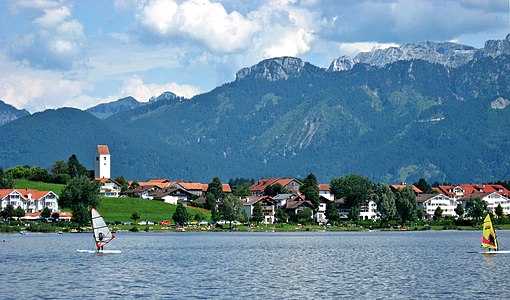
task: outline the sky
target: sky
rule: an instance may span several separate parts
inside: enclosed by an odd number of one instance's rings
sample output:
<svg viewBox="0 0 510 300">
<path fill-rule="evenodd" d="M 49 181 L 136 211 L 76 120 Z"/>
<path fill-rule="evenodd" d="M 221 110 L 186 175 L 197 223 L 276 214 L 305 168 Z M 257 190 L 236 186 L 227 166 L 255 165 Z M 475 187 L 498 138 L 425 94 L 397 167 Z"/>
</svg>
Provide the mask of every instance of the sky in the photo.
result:
<svg viewBox="0 0 510 300">
<path fill-rule="evenodd" d="M 18 108 L 24 108 L 32 113 L 52 108 L 73 107 L 83 109 L 129 96 L 145 101 L 166 91 L 188 98 L 234 80 L 237 71 L 271 57 L 288 56 L 298 57 L 317 66 L 327 68 L 332 60 L 343 55 L 355 56 L 358 52 L 422 41 L 452 41 L 480 48 L 490 39 L 504 39 L 510 31 L 509 0 L 176 0 L 121 0 L 111 1 L 89 0 L 0 0 L 0 99 Z"/>
</svg>

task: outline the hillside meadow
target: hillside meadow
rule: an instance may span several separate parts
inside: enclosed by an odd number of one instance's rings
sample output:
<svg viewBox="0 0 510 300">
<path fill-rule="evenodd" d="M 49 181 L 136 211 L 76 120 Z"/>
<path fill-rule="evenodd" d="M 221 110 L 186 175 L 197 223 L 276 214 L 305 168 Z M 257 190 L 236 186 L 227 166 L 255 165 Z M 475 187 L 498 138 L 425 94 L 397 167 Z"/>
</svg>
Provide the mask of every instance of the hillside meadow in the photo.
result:
<svg viewBox="0 0 510 300">
<path fill-rule="evenodd" d="M 100 197 L 101 203 L 97 208 L 107 222 L 116 222 L 114 221 L 124 222 L 128 221 L 133 222 L 131 217 L 134 212 L 138 212 L 141 217 L 137 222 L 148 220 L 157 223 L 163 220 L 170 220 L 173 225 L 172 217 L 176 209 L 176 206 L 159 201 L 154 201 L 137 198 L 130 198 L 126 197 L 118 198 L 114 198 Z M 25 179 L 15 179 L 15 189 L 25 189 L 50 190 L 60 195 L 65 185 L 30 181 Z M 187 207 L 190 221 L 196 221 L 195 215 L 200 215 L 199 219 L 208 221 L 211 220 L 211 214 L 209 210 L 191 207 Z M 62 209 L 64 212 L 69 210 Z"/>
</svg>

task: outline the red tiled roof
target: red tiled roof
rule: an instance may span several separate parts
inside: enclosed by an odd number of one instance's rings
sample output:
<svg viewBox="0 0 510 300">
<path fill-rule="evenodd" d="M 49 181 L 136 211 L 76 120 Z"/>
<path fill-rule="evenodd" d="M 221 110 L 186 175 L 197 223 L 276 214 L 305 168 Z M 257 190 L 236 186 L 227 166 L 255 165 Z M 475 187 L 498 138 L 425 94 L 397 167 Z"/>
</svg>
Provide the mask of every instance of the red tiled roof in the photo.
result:
<svg viewBox="0 0 510 300">
<path fill-rule="evenodd" d="M 401 185 L 391 185 L 392 188 L 396 190 L 402 189 L 409 186 L 412 187 L 413 191 L 416 193 L 424 193 L 421 190 L 413 185 L 399 184 Z"/>
<path fill-rule="evenodd" d="M 253 191 L 259 191 L 263 192 L 266 187 L 275 183 L 280 179 L 278 178 L 262 178 L 257 182 L 251 186 L 250 185 L 250 190 Z"/>
<path fill-rule="evenodd" d="M 26 189 L 24 190 L 18 190 L 23 196 L 24 198 L 29 199 L 28 194 L 31 194 L 33 200 L 39 200 L 41 199 L 49 193 L 51 192 L 49 191 L 42 191 L 30 189 Z"/>
<path fill-rule="evenodd" d="M 108 147 L 109 146 L 103 145 L 98 145 L 97 148 L 99 154 L 102 155 L 109 155 L 110 153 Z"/>
<path fill-rule="evenodd" d="M 319 191 L 330 191 L 330 184 L 318 184 Z"/>
<path fill-rule="evenodd" d="M 6 197 L 8 195 L 14 191 L 14 189 L 0 189 L 0 199 L 2 199 Z"/>
</svg>

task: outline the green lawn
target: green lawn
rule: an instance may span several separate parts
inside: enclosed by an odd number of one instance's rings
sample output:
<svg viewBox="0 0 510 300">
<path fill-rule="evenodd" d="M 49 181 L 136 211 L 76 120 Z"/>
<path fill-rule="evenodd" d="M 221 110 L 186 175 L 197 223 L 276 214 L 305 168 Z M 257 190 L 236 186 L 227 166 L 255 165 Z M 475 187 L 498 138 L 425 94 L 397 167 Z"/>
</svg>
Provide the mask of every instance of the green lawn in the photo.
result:
<svg viewBox="0 0 510 300">
<path fill-rule="evenodd" d="M 102 197 L 100 206 L 97 209 L 103 216 L 105 220 L 110 222 L 119 221 L 123 222 L 128 221 L 134 222 L 132 221 L 131 216 L 135 211 L 139 212 L 141 217 L 137 222 L 145 220 L 157 222 L 164 220 L 170 220 L 173 224 L 172 217 L 177 206 L 162 202 L 142 199 L 138 198 L 108 198 Z M 211 214 L 208 210 L 203 210 L 191 207 L 188 207 L 187 210 L 190 217 L 190 221 L 194 221 L 194 216 L 199 213 L 202 214 L 205 220 L 211 220 Z"/>
<path fill-rule="evenodd" d="M 60 195 L 62 190 L 65 185 L 59 184 L 48 183 L 40 182 L 30 181 L 26 179 L 16 179 L 14 180 L 15 184 L 15 188 L 18 189 L 33 189 L 47 191 L 52 191 L 58 195 Z"/>
</svg>

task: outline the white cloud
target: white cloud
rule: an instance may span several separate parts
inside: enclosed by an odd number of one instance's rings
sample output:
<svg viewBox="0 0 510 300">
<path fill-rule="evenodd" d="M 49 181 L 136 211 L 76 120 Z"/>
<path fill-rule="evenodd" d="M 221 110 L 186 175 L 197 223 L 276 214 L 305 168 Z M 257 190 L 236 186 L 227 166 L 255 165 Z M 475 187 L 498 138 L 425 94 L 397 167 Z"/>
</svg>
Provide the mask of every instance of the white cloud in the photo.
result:
<svg viewBox="0 0 510 300">
<path fill-rule="evenodd" d="M 65 6 L 64 6 L 54 9 L 45 9 L 44 11 L 44 15 L 34 20 L 34 23 L 39 25 L 45 28 L 52 28 L 61 23 L 65 21 L 65 19 L 66 19 L 71 16 L 71 12 L 69 7 Z"/>
<path fill-rule="evenodd" d="M 142 79 L 138 76 L 135 75 L 125 80 L 123 85 L 118 94 L 118 98 L 124 97 L 128 95 L 133 97 L 139 101 L 148 101 L 151 97 L 160 95 L 164 92 L 168 91 L 172 92 L 178 96 L 189 98 L 199 93 L 199 89 L 193 86 L 189 85 L 182 85 L 174 82 L 160 85 L 156 84 L 148 84 L 144 83 Z"/>
</svg>

